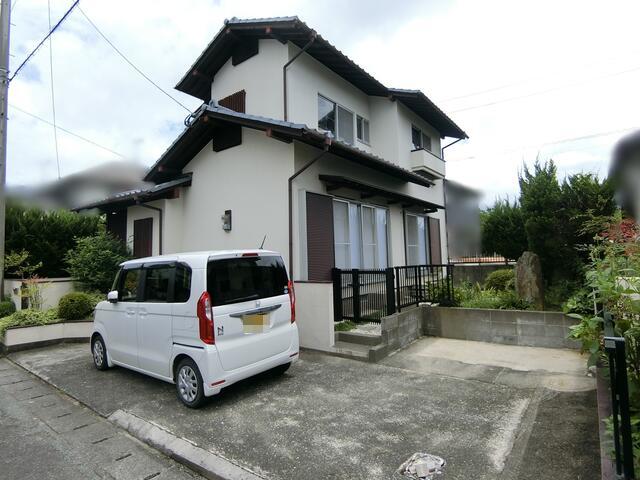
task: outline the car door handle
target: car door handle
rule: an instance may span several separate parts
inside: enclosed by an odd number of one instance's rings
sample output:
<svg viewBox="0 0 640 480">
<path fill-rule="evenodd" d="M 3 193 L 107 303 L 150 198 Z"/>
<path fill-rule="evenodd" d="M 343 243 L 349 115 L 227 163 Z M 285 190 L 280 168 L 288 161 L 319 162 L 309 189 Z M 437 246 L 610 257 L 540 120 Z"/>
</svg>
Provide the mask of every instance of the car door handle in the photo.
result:
<svg viewBox="0 0 640 480">
<path fill-rule="evenodd" d="M 146 309 L 142 308 L 138 310 L 138 315 L 141 317 L 146 317 L 148 313 Z"/>
<path fill-rule="evenodd" d="M 136 311 L 137 310 L 133 308 L 130 308 L 126 309 L 126 315 L 129 316 L 135 315 Z"/>
</svg>

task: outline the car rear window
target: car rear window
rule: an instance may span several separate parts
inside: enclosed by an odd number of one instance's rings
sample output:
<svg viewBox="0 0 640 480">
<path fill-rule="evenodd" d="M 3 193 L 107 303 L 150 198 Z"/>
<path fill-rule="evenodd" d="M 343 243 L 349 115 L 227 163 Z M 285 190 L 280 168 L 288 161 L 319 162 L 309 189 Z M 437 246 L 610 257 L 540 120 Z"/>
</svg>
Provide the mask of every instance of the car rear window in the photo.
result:
<svg viewBox="0 0 640 480">
<path fill-rule="evenodd" d="M 213 306 L 226 305 L 250 300 L 259 299 L 288 294 L 288 280 L 286 270 L 282 258 L 275 256 L 266 256 L 264 257 L 242 257 L 209 261 L 207 272 L 207 289 L 211 297 Z"/>
</svg>

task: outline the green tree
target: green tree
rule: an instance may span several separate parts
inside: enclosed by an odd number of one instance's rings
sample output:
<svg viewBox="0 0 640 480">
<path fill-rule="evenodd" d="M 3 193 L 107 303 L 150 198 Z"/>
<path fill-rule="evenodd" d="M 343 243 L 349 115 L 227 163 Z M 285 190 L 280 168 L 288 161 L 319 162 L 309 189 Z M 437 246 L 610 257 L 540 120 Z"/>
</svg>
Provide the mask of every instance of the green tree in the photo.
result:
<svg viewBox="0 0 640 480">
<path fill-rule="evenodd" d="M 517 259 L 527 247 L 527 238 L 525 233 L 523 217 L 521 209 L 517 202 L 512 203 L 507 199 L 498 199 L 493 207 L 481 212 L 482 247 L 485 254 L 492 254 L 497 253 L 509 259 Z"/>
<path fill-rule="evenodd" d="M 520 198 L 528 249 L 539 255 L 545 281 L 549 284 L 557 273 L 569 268 L 571 272 L 575 271 L 575 259 L 577 255 L 572 245 L 568 244 L 564 235 L 568 218 L 562 202 L 562 192 L 557 177 L 557 169 L 552 159 L 542 165 L 539 161 L 535 161 L 532 171 L 525 165 L 519 176 Z"/>
<path fill-rule="evenodd" d="M 34 265 L 41 264 L 35 273 L 42 277 L 55 277 L 66 276 L 66 266 L 64 262 L 64 254 L 75 245 L 75 238 L 96 235 L 103 227 L 102 220 L 99 216 L 91 215 L 83 215 L 63 210 L 44 211 L 40 208 L 11 203 L 7 206 L 6 217 L 6 240 L 5 251 L 10 252 L 19 252 L 28 251 L 30 263 Z M 11 276 L 12 272 L 6 272 Z"/>
<path fill-rule="evenodd" d="M 91 291 L 108 292 L 111 287 L 120 263 L 131 258 L 130 252 L 122 241 L 105 232 L 93 236 L 77 239 L 75 248 L 69 250 L 64 259 L 67 265 L 67 269 L 73 278 L 77 280 L 84 289 Z"/>
</svg>

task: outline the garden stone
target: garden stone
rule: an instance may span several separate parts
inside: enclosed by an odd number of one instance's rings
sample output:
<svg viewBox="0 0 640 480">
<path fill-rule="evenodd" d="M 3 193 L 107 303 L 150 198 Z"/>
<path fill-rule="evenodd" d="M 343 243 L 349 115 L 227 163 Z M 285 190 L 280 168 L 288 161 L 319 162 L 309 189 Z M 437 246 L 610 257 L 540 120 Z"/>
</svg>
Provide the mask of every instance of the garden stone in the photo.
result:
<svg viewBox="0 0 640 480">
<path fill-rule="evenodd" d="M 528 302 L 538 309 L 543 309 L 544 303 L 544 295 L 541 264 L 538 255 L 532 252 L 525 251 L 517 261 L 516 270 L 516 292 L 519 298 Z"/>
</svg>

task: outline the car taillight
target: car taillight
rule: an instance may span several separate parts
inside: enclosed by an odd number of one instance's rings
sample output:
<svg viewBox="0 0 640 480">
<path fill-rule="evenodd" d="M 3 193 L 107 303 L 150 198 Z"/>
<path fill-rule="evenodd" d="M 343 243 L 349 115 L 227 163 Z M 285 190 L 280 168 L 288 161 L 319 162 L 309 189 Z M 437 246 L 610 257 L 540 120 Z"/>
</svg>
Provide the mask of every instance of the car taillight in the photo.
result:
<svg viewBox="0 0 640 480">
<path fill-rule="evenodd" d="M 288 292 L 290 301 L 291 313 L 291 323 L 294 323 L 296 319 L 295 306 L 296 299 L 295 298 L 295 294 L 293 281 L 289 281 L 288 284 Z"/>
<path fill-rule="evenodd" d="M 197 314 L 199 321 L 199 331 L 201 340 L 205 343 L 211 345 L 215 344 L 213 317 L 211 299 L 209 293 L 205 291 L 200 297 L 197 304 Z"/>
</svg>

